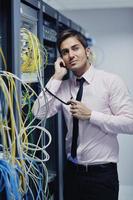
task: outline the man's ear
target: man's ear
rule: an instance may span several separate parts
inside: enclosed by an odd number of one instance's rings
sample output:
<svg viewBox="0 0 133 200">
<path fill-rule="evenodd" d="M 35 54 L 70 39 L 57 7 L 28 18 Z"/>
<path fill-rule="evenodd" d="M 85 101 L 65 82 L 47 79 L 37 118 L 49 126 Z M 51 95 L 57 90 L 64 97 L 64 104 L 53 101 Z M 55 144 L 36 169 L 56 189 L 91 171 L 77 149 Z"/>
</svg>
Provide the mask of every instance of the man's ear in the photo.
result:
<svg viewBox="0 0 133 200">
<path fill-rule="evenodd" d="M 90 52 L 90 48 L 87 47 L 86 50 L 87 59 L 89 59 Z"/>
</svg>

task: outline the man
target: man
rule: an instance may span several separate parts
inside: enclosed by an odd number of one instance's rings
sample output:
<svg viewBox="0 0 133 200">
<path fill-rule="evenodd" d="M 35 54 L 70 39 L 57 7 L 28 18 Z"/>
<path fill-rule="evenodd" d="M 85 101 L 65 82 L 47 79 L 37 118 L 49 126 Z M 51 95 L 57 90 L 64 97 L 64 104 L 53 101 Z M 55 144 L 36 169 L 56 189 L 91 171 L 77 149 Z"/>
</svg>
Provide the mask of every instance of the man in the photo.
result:
<svg viewBox="0 0 133 200">
<path fill-rule="evenodd" d="M 90 54 L 91 56 L 91 49 L 87 47 L 87 43 L 84 37 L 78 32 L 71 30 L 66 30 L 60 34 L 58 42 L 58 47 L 61 57 L 57 58 L 55 65 L 55 72 L 47 84 L 47 89 L 45 93 L 48 99 L 47 104 L 44 98 L 44 92 L 42 92 L 34 103 L 33 110 L 34 115 L 42 119 L 46 113 L 46 104 L 50 105 L 49 106 L 48 118 L 62 109 L 64 114 L 68 131 L 66 137 L 66 151 L 68 160 L 65 168 L 64 179 L 64 200 L 118 200 L 119 183 L 117 171 L 118 153 L 119 150 L 117 138 L 118 133 L 129 134 L 133 134 L 133 104 L 123 81 L 116 75 L 100 70 L 95 69 L 91 63 Z M 73 76 L 66 80 L 62 80 L 68 69 L 73 72 Z M 82 79 L 82 83 L 80 83 L 75 79 Z"/>
</svg>

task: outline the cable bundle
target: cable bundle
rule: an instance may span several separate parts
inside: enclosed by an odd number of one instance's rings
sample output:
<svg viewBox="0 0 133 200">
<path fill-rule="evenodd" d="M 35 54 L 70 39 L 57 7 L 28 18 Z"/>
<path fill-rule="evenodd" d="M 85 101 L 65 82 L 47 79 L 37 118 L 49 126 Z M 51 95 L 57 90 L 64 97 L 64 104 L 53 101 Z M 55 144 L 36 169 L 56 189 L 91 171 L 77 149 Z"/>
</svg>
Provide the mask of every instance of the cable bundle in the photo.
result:
<svg viewBox="0 0 133 200">
<path fill-rule="evenodd" d="M 25 28 L 21 28 L 20 32 L 21 42 L 21 63 L 22 61 L 21 67 L 21 71 L 26 73 L 27 72 L 36 72 L 43 67 L 44 64 L 47 64 L 47 60 L 48 56 L 47 57 L 47 52 L 44 48 L 40 43 L 36 35 L 35 35 L 31 32 Z M 43 57 L 44 55 L 44 59 Z"/>
<path fill-rule="evenodd" d="M 13 199 L 16 200 L 21 200 L 22 198 L 22 196 L 19 190 L 18 191 L 19 180 L 19 176 L 15 169 L 13 165 L 9 165 L 8 161 L 6 160 L 0 160 L 0 177 L 1 175 L 0 184 L 0 191 L 1 193 L 4 188 L 6 192 L 6 199 L 9 200 Z"/>
<path fill-rule="evenodd" d="M 19 200 L 23 199 L 30 200 L 34 199 L 39 200 L 44 200 L 48 199 L 48 174 L 45 162 L 49 160 L 49 155 L 46 150 L 51 142 L 51 136 L 48 130 L 45 128 L 46 116 L 40 121 L 35 125 L 33 125 L 36 119 L 35 117 L 31 116 L 31 100 L 33 96 L 37 98 L 36 92 L 27 84 L 22 80 L 15 75 L 9 72 L 5 71 L 0 71 L 0 98 L 0 117 L 0 134 L 2 141 L 0 148 L 2 152 L 2 160 L 0 160 L 0 176 L 1 174 L 0 184 L 1 192 L 4 188 L 6 192 L 7 199 Z M 22 97 L 22 102 L 19 101 L 19 99 L 16 87 L 16 82 L 23 87 L 25 92 Z M 36 143 L 29 142 L 29 136 L 36 134 L 39 130 L 39 137 Z M 40 75 L 40 68 L 38 68 L 38 80 L 40 81 L 40 85 L 43 89 L 43 84 Z M 39 145 L 40 141 L 46 137 L 47 134 L 47 141 L 43 147 Z M 28 109 L 27 108 L 28 113 L 26 117 L 24 115 L 23 108 L 27 103 Z M 35 191 L 37 195 L 34 194 L 30 185 L 31 181 Z M 41 155 L 41 159 L 36 155 L 38 151 Z M 45 101 L 47 101 L 46 97 L 44 91 L 44 97 Z M 39 58 L 39 64 L 42 58 Z M 29 122 L 29 114 L 31 118 Z M 43 127 L 41 126 L 43 121 Z"/>
<path fill-rule="evenodd" d="M 23 197 L 28 191 L 32 197 L 31 199 L 34 199 L 34 195 L 30 187 L 29 182 L 30 178 L 34 184 L 35 190 L 40 192 L 40 196 L 38 193 L 38 199 L 46 199 L 47 186 L 48 182 L 48 175 L 47 170 L 44 163 L 49 159 L 49 156 L 45 149 L 47 148 L 51 142 L 51 136 L 49 132 L 43 127 L 41 127 L 41 122 L 46 120 L 46 117 L 35 126 L 32 125 L 35 119 L 35 118 L 26 125 L 27 117 L 24 121 L 22 118 L 21 106 L 20 108 L 19 104 L 17 91 L 15 85 L 15 80 L 20 81 L 24 88 L 28 91 L 30 90 L 29 98 L 33 95 L 37 95 L 32 89 L 32 88 L 17 77 L 9 72 L 1 71 L 0 74 L 0 83 L 1 90 L 5 98 L 5 102 L 6 108 L 0 108 L 4 110 L 2 110 L 0 120 L 0 129 L 2 140 L 1 148 L 3 151 L 3 160 L 7 161 L 6 168 L 8 165 L 8 170 L 13 168 L 10 166 L 14 166 L 18 174 L 19 180 L 18 189 Z M 40 130 L 40 135 L 36 144 L 30 143 L 27 138 L 32 134 L 36 134 L 36 130 Z M 39 141 L 47 135 L 49 139 L 47 144 L 42 147 L 39 146 Z M 35 153 L 39 151 L 42 155 L 42 158 L 38 158 Z M 17 119 L 19 129 L 18 130 L 15 118 L 15 113 L 17 113 Z M 40 191 L 40 184 L 42 189 L 45 181 L 45 184 L 44 190 Z M 16 105 L 16 109 L 14 113 L 13 107 L 14 103 Z M 10 113 L 10 117 L 8 120 L 8 111 Z M 38 165 L 41 166 L 41 171 L 39 170 Z M 8 173 L 8 176 L 12 176 L 12 173 Z M 6 84 L 4 83 L 6 79 Z M 6 113 L 2 114 L 6 111 Z M 4 186 L 7 187 L 7 185 Z M 43 198 L 40 197 L 43 196 Z M 45 176 L 45 180 L 44 179 Z"/>
</svg>

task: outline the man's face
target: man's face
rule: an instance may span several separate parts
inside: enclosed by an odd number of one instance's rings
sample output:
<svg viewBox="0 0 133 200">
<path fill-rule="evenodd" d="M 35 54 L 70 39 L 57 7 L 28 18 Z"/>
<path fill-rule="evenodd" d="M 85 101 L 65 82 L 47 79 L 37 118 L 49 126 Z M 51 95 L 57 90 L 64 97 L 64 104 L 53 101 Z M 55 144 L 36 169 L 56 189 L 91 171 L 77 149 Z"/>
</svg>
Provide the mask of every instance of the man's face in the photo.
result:
<svg viewBox="0 0 133 200">
<path fill-rule="evenodd" d="M 90 52 L 88 48 L 84 48 L 80 41 L 75 37 L 71 37 L 66 39 L 61 43 L 60 50 L 61 48 L 61 55 L 65 63 L 67 68 L 75 72 L 75 73 L 78 72 L 82 71 L 84 72 L 88 69 L 89 65 L 87 58 L 88 57 Z"/>
</svg>

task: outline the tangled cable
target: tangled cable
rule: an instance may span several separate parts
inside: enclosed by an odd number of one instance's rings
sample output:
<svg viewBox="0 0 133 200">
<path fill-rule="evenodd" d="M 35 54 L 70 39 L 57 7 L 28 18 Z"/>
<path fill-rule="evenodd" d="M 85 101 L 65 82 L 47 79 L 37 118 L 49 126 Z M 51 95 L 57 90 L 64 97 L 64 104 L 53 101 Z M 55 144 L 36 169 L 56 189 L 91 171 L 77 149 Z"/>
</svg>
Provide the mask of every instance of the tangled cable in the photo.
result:
<svg viewBox="0 0 133 200">
<path fill-rule="evenodd" d="M 36 92 L 26 83 L 18 77 L 10 72 L 4 71 L 0 71 L 0 132 L 1 140 L 0 149 L 2 153 L 2 158 L 0 161 L 0 191 L 5 190 L 7 199 L 20 200 L 24 199 L 29 200 L 48 200 L 48 174 L 45 162 L 49 160 L 49 155 L 46 150 L 51 142 L 51 135 L 47 129 L 45 128 L 46 116 L 40 121 L 36 123 L 36 118 L 31 114 L 31 109 L 32 97 L 37 98 Z M 43 82 L 41 76 L 41 69 L 43 64 L 46 65 L 47 61 L 47 53 L 40 48 L 39 42 L 35 36 L 25 29 L 21 29 L 21 35 L 22 39 L 21 43 L 26 43 L 21 46 L 21 55 L 22 63 L 21 67 L 22 71 L 26 71 L 31 72 L 36 71 L 38 75 L 38 80 L 41 87 L 43 90 Z M 22 94 L 21 103 L 16 87 L 16 83 L 22 87 L 24 92 Z M 38 133 L 38 138 L 36 142 L 34 140 L 34 143 L 29 140 L 30 136 Z M 43 144 L 43 146 L 40 145 L 41 141 L 47 136 L 47 143 Z M 1 49 L 0 53 L 3 60 L 4 65 L 6 65 L 5 59 Z M 33 193 L 31 186 L 31 182 L 33 186 L 36 195 Z M 46 97 L 44 91 L 44 97 L 45 101 L 47 101 Z M 23 34 L 29 34 L 29 37 L 25 38 L 27 37 Z M 24 108 L 27 105 L 25 114 Z M 28 46 L 30 43 L 30 51 Z M 27 39 L 29 42 L 29 44 L 27 43 Z M 43 56 L 45 56 L 45 60 Z M 38 156 L 38 152 L 40 156 Z M 48 113 L 48 107 L 47 110 Z"/>
<path fill-rule="evenodd" d="M 37 37 L 31 32 L 27 29 L 25 28 L 21 28 L 20 32 L 21 44 L 20 43 L 21 49 L 21 71 L 24 72 L 35 72 L 39 70 L 44 66 L 46 66 L 46 65 L 48 61 L 48 57 L 46 49 L 41 45 Z"/>
</svg>

